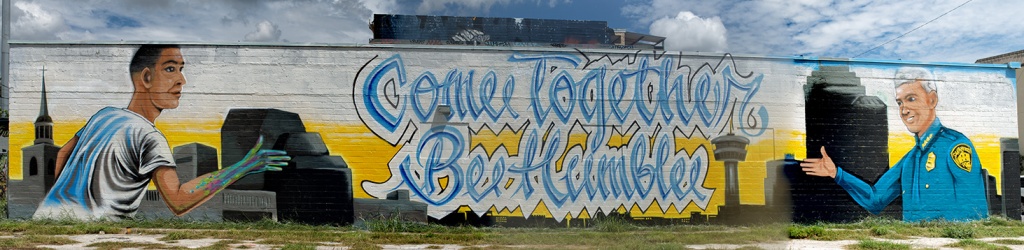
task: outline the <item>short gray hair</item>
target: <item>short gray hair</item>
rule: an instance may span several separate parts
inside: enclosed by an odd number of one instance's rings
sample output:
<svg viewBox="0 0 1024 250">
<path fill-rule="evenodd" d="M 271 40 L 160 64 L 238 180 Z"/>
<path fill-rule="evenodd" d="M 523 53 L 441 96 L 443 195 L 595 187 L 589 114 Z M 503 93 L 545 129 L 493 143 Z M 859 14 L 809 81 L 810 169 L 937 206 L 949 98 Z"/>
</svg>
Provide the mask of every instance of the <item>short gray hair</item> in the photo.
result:
<svg viewBox="0 0 1024 250">
<path fill-rule="evenodd" d="M 917 67 L 905 67 L 899 69 L 896 73 L 894 80 L 895 80 L 895 87 L 897 88 L 902 85 L 911 82 L 915 81 L 919 81 L 926 93 L 936 92 L 936 88 L 934 82 L 933 83 L 934 78 L 931 72 L 923 68 Z"/>
</svg>

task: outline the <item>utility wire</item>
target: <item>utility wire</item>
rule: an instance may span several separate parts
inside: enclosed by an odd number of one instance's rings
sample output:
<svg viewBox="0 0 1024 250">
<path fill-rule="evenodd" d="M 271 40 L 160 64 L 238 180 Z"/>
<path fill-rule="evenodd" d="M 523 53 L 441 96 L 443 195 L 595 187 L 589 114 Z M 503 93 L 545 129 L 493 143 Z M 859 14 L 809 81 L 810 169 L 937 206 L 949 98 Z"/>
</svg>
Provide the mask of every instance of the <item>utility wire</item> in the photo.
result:
<svg viewBox="0 0 1024 250">
<path fill-rule="evenodd" d="M 879 48 L 885 45 L 901 38 L 927 25 L 965 5 L 973 1 L 974 0 L 968 0 L 963 3 L 944 13 L 916 27 L 911 30 L 896 37 L 872 48 L 862 52 L 852 57 L 856 58 L 869 52 Z"/>
</svg>

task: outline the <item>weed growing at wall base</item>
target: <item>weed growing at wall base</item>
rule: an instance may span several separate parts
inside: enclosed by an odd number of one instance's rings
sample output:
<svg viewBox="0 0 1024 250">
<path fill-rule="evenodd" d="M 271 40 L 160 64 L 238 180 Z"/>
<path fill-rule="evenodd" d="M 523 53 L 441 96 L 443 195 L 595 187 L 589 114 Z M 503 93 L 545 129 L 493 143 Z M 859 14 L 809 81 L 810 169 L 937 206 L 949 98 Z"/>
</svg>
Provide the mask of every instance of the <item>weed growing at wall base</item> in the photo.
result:
<svg viewBox="0 0 1024 250">
<path fill-rule="evenodd" d="M 908 250 L 912 247 L 908 245 L 889 242 L 874 240 L 861 240 L 858 244 L 851 247 L 851 249 L 868 250 Z"/>
<path fill-rule="evenodd" d="M 610 233 L 630 231 L 638 229 L 636 225 L 631 224 L 627 219 L 621 217 L 611 216 L 607 216 L 602 218 L 596 219 L 594 221 L 594 230 L 602 232 L 612 232 Z"/>
<path fill-rule="evenodd" d="M 455 245 L 472 248 L 512 247 L 517 248 L 557 248 L 570 245 L 585 248 L 633 249 L 639 246 L 670 249 L 702 244 L 730 244 L 742 246 L 785 241 L 789 238 L 820 240 L 858 240 L 857 249 L 906 249 L 904 245 L 869 239 L 880 236 L 887 238 L 922 237 L 976 238 L 985 237 L 1017 237 L 1024 234 L 1024 223 L 998 218 L 962 223 L 940 221 L 912 223 L 876 218 L 846 224 L 822 223 L 809 225 L 793 224 L 777 224 L 746 226 L 679 225 L 669 226 L 639 226 L 626 219 L 608 218 L 595 222 L 593 228 L 502 228 L 450 227 L 433 224 L 411 223 L 393 219 L 382 218 L 377 220 L 367 220 L 357 227 L 310 226 L 301 224 L 268 222 L 232 223 L 193 222 L 180 220 L 109 221 L 89 222 L 45 220 L 33 221 L 0 220 L 0 248 L 30 248 L 45 245 L 64 245 L 77 243 L 63 235 L 94 234 L 117 235 L 127 233 L 130 227 L 132 234 L 159 234 L 161 242 L 141 247 L 167 248 L 181 240 L 218 239 L 211 249 L 228 249 L 243 241 L 280 248 L 306 249 L 327 244 L 362 249 L 377 249 L 384 245 Z M 988 249 L 1003 249 L 989 243 L 966 239 L 957 247 Z M 110 243 L 93 245 L 102 248 L 119 248 L 124 246 Z"/>
<path fill-rule="evenodd" d="M 959 239 L 970 239 L 975 237 L 975 231 L 974 227 L 970 224 L 955 223 L 950 225 L 943 228 L 942 231 L 942 235 L 943 237 Z"/>
<path fill-rule="evenodd" d="M 877 237 L 896 239 L 901 239 L 911 237 L 938 237 L 960 239 L 966 239 L 988 237 L 1016 237 L 1024 234 L 1024 222 L 1012 220 L 995 216 L 982 220 L 967 222 L 934 221 L 918 222 L 905 222 L 876 217 L 870 217 L 855 223 L 834 223 L 794 224 L 787 227 L 787 234 L 791 239 L 835 240 L 852 239 L 856 240 Z"/>
<path fill-rule="evenodd" d="M 819 225 L 812 225 L 808 226 L 802 225 L 792 225 L 787 228 L 788 234 L 790 238 L 795 239 L 805 239 L 828 240 L 833 239 L 837 236 L 835 232 L 828 230 L 824 227 Z"/>
<path fill-rule="evenodd" d="M 896 233 L 894 229 L 890 226 L 876 226 L 878 227 L 873 227 L 872 226 L 871 231 L 874 235 L 882 237 L 895 234 Z"/>
</svg>

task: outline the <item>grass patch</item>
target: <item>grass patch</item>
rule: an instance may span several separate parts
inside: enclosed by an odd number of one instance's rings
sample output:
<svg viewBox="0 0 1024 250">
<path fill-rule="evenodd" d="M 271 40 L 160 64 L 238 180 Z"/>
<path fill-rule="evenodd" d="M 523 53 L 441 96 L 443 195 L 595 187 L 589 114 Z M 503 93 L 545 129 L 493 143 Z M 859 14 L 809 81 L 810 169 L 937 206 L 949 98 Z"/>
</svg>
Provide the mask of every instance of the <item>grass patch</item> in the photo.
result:
<svg viewBox="0 0 1024 250">
<path fill-rule="evenodd" d="M 676 243 L 684 245 L 717 243 L 722 244 L 745 244 L 782 241 L 787 239 L 784 225 L 763 225 L 761 226 L 739 227 L 697 226 L 680 226 L 640 227 L 636 230 L 621 232 L 603 232 L 585 229 L 503 229 L 497 233 L 487 234 L 488 238 L 471 245 L 509 245 L 539 248 L 569 245 L 579 246 L 583 248 L 617 248 L 632 249 L 638 246 L 645 246 Z"/>
<path fill-rule="evenodd" d="M 200 231 L 196 231 L 190 230 L 186 231 L 182 230 L 183 231 L 173 231 L 168 233 L 163 237 L 158 240 L 165 241 L 173 241 L 189 239 L 199 239 L 208 238 L 207 235 Z"/>
<path fill-rule="evenodd" d="M 953 244 L 945 245 L 951 247 L 955 247 L 970 250 L 1009 250 L 1010 248 L 1004 246 L 1000 246 L 985 242 L 977 240 L 971 239 L 965 239 Z"/>
<path fill-rule="evenodd" d="M 117 250 L 126 248 L 139 249 L 185 249 L 181 247 L 175 247 L 161 244 L 153 243 L 127 242 L 98 242 L 87 245 L 86 247 L 94 247 L 98 250 Z"/>
<path fill-rule="evenodd" d="M 239 242 L 254 242 L 282 247 L 290 246 L 296 248 L 334 242 L 356 249 L 379 249 L 382 244 L 424 244 L 431 245 L 452 244 L 468 248 L 557 248 L 561 246 L 577 246 L 581 248 L 628 249 L 637 247 L 673 249 L 698 244 L 723 244 L 746 245 L 795 239 L 831 240 L 883 238 L 895 239 L 911 237 L 946 237 L 960 239 L 988 237 L 1016 237 L 1024 234 L 1024 223 L 997 217 L 984 220 L 962 223 L 942 221 L 916 222 L 911 223 L 878 217 L 874 217 L 853 223 L 777 224 L 744 226 L 690 225 L 643 226 L 628 218 L 609 216 L 594 219 L 590 228 L 512 228 L 490 227 L 480 228 L 465 226 L 451 227 L 432 224 L 414 223 L 385 218 L 361 221 L 357 226 L 315 226 L 267 221 L 245 223 L 223 222 L 200 222 L 181 220 L 139 220 L 88 222 L 57 220 L 26 221 L 0 220 L 0 235 L 18 235 L 18 238 L 0 238 L 0 248 L 29 248 L 41 245 L 64 245 L 73 243 L 64 238 L 48 236 L 56 234 L 118 234 L 130 227 L 132 233 L 162 234 L 161 242 L 209 238 L 223 240 L 206 249 L 227 249 Z M 1004 244 L 1023 243 L 1008 241 Z"/>
<path fill-rule="evenodd" d="M 827 229 L 823 226 L 819 225 L 792 225 L 787 228 L 788 237 L 792 239 L 804 239 L 827 240 L 834 240 L 837 238 L 838 234 Z"/>
<path fill-rule="evenodd" d="M 1022 221 L 1018 220 L 1012 220 L 1008 218 L 1001 216 L 992 216 L 984 220 L 980 221 L 980 224 L 987 226 L 1018 226 L 1022 225 Z"/>
<path fill-rule="evenodd" d="M 1007 245 L 1024 245 L 1024 240 L 1010 239 L 998 239 L 991 242 L 995 243 Z"/>
<path fill-rule="evenodd" d="M 610 232 L 614 233 L 621 232 L 636 230 L 638 227 L 629 222 L 627 218 L 624 218 L 616 216 L 605 216 L 607 217 L 597 218 L 593 220 L 593 229 L 597 231 L 604 232 Z"/>
<path fill-rule="evenodd" d="M 388 218 L 365 220 L 358 226 L 355 228 L 364 229 L 373 232 L 397 232 L 420 233 L 440 231 L 447 231 L 447 227 L 434 224 L 429 224 L 410 222 L 404 221 L 398 218 L 392 217 L 394 218 Z"/>
<path fill-rule="evenodd" d="M 0 249 L 32 248 L 41 245 L 61 245 L 74 244 L 79 242 L 64 237 L 44 235 L 25 235 L 25 236 L 10 238 L 0 238 Z"/>
<path fill-rule="evenodd" d="M 858 244 L 849 246 L 850 249 L 867 250 L 907 250 L 912 249 L 910 245 L 894 243 L 892 242 L 873 240 L 861 240 Z"/>
<path fill-rule="evenodd" d="M 1001 217 L 994 216 L 987 219 L 968 222 L 933 221 L 915 222 L 905 222 L 879 217 L 870 217 L 855 223 L 819 223 L 807 225 L 796 224 L 788 226 L 787 231 L 790 238 L 799 239 L 832 240 L 857 240 L 876 237 L 892 239 L 905 239 L 911 237 L 942 237 L 958 239 L 964 239 L 988 237 L 1016 237 L 1024 234 L 1024 223 L 1019 221 L 1011 220 Z"/>
<path fill-rule="evenodd" d="M 357 242 L 348 247 L 353 250 L 378 250 L 383 248 L 375 244 L 370 243 L 363 241 L 359 241 L 361 242 Z"/>
<path fill-rule="evenodd" d="M 879 225 L 881 226 L 876 226 L 869 229 L 871 236 L 888 239 L 908 239 L 908 236 L 916 235 L 912 232 L 907 232 L 912 230 L 909 230 L 897 226 L 885 225 Z"/>
<path fill-rule="evenodd" d="M 317 246 L 317 245 L 313 244 L 286 244 L 280 249 L 283 250 L 315 250 Z"/>
<path fill-rule="evenodd" d="M 974 228 L 971 224 L 961 223 L 955 223 L 948 226 L 942 228 L 942 236 L 947 238 L 962 239 L 969 239 L 974 238 L 976 233 Z"/>
<path fill-rule="evenodd" d="M 240 243 L 240 241 L 234 240 L 223 240 L 216 242 L 209 246 L 201 248 L 207 250 L 227 250 L 232 249 L 231 245 Z"/>
<path fill-rule="evenodd" d="M 870 229 L 872 233 L 876 236 L 886 236 L 896 234 L 896 232 L 893 228 L 892 226 L 876 226 L 878 227 L 873 227 Z"/>
<path fill-rule="evenodd" d="M 680 249 L 691 249 L 685 246 L 685 244 L 675 243 L 660 243 L 649 246 L 645 246 L 644 248 L 653 249 L 675 250 Z"/>
</svg>

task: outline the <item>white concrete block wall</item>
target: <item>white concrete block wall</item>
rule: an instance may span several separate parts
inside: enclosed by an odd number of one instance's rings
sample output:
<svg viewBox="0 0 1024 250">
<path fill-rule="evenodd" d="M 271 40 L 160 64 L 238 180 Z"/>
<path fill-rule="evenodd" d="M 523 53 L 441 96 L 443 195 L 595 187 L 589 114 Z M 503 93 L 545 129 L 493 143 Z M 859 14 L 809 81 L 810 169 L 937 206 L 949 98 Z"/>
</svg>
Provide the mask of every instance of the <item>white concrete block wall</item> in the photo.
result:
<svg viewBox="0 0 1024 250">
<path fill-rule="evenodd" d="M 581 53 L 573 50 L 434 47 L 188 45 L 183 47 L 187 82 L 178 109 L 165 111 L 156 122 L 173 145 L 197 141 L 219 148 L 219 125 L 231 108 L 275 108 L 300 114 L 310 132 L 321 132 L 333 155 L 343 155 L 353 171 L 356 197 L 383 197 L 393 189 L 412 189 L 412 199 L 430 204 L 429 215 L 438 219 L 466 205 L 476 213 L 519 209 L 523 215 L 540 214 L 559 220 L 580 217 L 583 210 L 591 216 L 636 206 L 645 211 L 656 200 L 659 208 L 633 215 L 685 219 L 691 210 L 714 215 L 724 203 L 725 183 L 721 162 L 715 161 L 709 140 L 733 132 L 750 140 L 747 160 L 741 164 L 741 203 L 753 205 L 764 204 L 764 163 L 789 156 L 805 157 L 804 87 L 808 75 L 820 65 L 847 65 L 860 79 L 868 95 L 878 96 L 888 107 L 889 138 L 914 140 L 897 116 L 893 77 L 899 67 L 924 67 L 934 74 L 941 100 L 936 110 L 943 123 L 972 138 L 986 168 L 998 170 L 998 138 L 1018 138 L 1015 89 L 1004 68 L 974 66 L 858 61 L 822 61 L 748 56 L 600 50 Z M 127 69 L 136 44 L 63 45 L 59 44 L 13 44 L 11 52 L 11 179 L 21 179 L 19 149 L 32 143 L 31 125 L 39 112 L 41 70 L 45 64 L 50 116 L 54 119 L 58 145 L 67 140 L 94 113 L 105 106 L 126 107 L 132 91 Z M 431 74 L 440 86 L 452 71 L 463 74 L 459 83 L 439 88 L 437 104 L 429 106 L 429 85 L 416 80 Z M 417 118 L 417 107 L 431 113 L 444 103 L 451 108 L 452 119 Z M 589 98 L 591 89 L 599 102 L 581 102 L 602 107 L 591 118 L 569 91 Z M 560 104 L 573 109 L 561 119 L 553 105 Z M 680 121 L 679 103 L 692 113 L 689 121 Z M 666 120 L 657 103 L 668 103 L 672 118 Z M 501 136 L 473 134 L 488 127 Z M 599 76 L 586 87 L 582 81 L 589 73 Z M 889 148 L 896 159 L 908 149 Z M 482 105 L 501 113 L 492 119 Z M 610 172 L 599 174 L 602 157 Z M 567 75 L 573 83 L 558 82 L 559 75 Z M 380 70 L 388 61 L 400 68 Z M 375 70 L 383 72 L 377 81 L 370 79 Z M 681 92 L 662 90 L 661 82 Z M 656 108 L 650 116 L 640 110 Z M 891 147 L 905 146 L 890 139 Z M 585 169 L 587 161 L 594 161 L 589 171 Z M 460 88 L 472 87 L 468 96 Z M 701 119 L 700 111 L 705 111 L 707 122 Z"/>
</svg>

